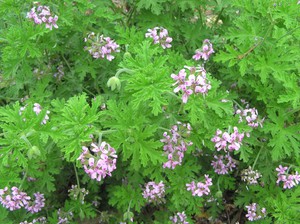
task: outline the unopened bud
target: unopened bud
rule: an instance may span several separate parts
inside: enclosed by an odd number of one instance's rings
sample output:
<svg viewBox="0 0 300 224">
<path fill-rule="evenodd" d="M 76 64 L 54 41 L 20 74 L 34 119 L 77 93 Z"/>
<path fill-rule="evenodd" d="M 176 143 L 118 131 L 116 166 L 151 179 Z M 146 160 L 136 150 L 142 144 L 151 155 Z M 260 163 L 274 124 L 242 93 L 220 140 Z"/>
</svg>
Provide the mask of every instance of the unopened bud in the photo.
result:
<svg viewBox="0 0 300 224">
<path fill-rule="evenodd" d="M 37 146 L 33 146 L 28 150 L 27 155 L 29 159 L 30 159 L 38 157 L 42 154 L 41 153 L 38 147 Z"/>
<path fill-rule="evenodd" d="M 220 190 L 216 192 L 215 197 L 218 198 L 222 198 L 223 194 L 222 191 L 221 192 Z"/>
<path fill-rule="evenodd" d="M 119 92 L 121 88 L 121 82 L 118 77 L 114 76 L 110 78 L 107 83 L 107 85 L 113 92 L 116 88 Z"/>
<path fill-rule="evenodd" d="M 134 215 L 132 212 L 128 211 L 124 213 L 123 217 L 124 221 L 131 221 L 132 223 Z"/>
<path fill-rule="evenodd" d="M 125 52 L 123 56 L 123 60 L 124 58 L 125 60 L 129 58 L 131 58 L 131 54 L 129 52 Z"/>
</svg>

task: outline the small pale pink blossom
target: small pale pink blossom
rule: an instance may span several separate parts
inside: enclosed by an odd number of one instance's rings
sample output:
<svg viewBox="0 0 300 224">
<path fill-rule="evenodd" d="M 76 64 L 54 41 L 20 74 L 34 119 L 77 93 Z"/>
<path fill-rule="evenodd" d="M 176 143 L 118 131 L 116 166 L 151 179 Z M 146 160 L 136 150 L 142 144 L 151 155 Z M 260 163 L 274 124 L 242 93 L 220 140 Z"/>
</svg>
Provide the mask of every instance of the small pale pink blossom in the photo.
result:
<svg viewBox="0 0 300 224">
<path fill-rule="evenodd" d="M 195 183 L 193 180 L 191 183 L 187 184 L 186 183 L 187 191 L 191 191 L 193 196 L 203 197 L 201 196 L 205 195 L 209 195 L 210 191 L 209 187 L 212 186 L 212 179 L 208 177 L 210 176 L 208 175 L 204 175 L 205 177 L 205 182 L 201 182 Z"/>
<path fill-rule="evenodd" d="M 88 51 L 95 59 L 102 58 L 102 59 L 106 58 L 108 61 L 112 61 L 115 57 L 112 54 L 116 52 L 120 52 L 119 47 L 119 45 L 113 40 L 109 37 L 104 37 L 102 34 L 101 36 L 97 35 L 96 36 L 94 32 L 90 32 L 86 38 L 84 38 L 84 42 L 86 42 L 88 46 L 84 46 L 84 50 Z"/>
<path fill-rule="evenodd" d="M 36 3 L 38 7 L 36 9 L 36 6 L 31 9 L 30 12 L 28 12 L 26 17 L 29 19 L 33 20 L 35 24 L 40 24 L 45 23 L 46 28 L 52 30 L 53 27 L 58 29 L 58 25 L 56 23 L 58 19 L 58 17 L 57 15 L 53 16 L 50 11 L 50 8 L 47 6 L 42 6 L 38 4 L 40 3 Z"/>
<path fill-rule="evenodd" d="M 172 86 L 176 86 L 174 90 L 175 94 L 176 93 L 180 91 L 183 93 L 182 97 L 182 101 L 183 103 L 187 103 L 189 97 L 193 94 L 197 95 L 198 94 L 206 95 L 209 90 L 211 89 L 211 85 L 209 80 L 207 78 L 205 69 L 202 67 L 193 67 L 185 66 L 184 69 L 180 70 L 178 74 L 179 75 L 173 74 L 171 74 L 171 78 L 176 82 Z M 187 76 L 187 72 L 188 70 L 189 74 L 188 78 L 186 78 Z"/>
<path fill-rule="evenodd" d="M 163 49 L 170 48 L 173 46 L 170 43 L 172 42 L 172 38 L 168 36 L 168 30 L 162 27 L 155 27 L 152 29 L 148 29 L 148 33 L 145 34 L 145 37 L 148 38 L 152 38 L 154 44 L 160 44 Z"/>
<path fill-rule="evenodd" d="M 266 215 L 266 209 L 264 208 L 260 209 L 259 205 L 255 204 L 257 203 L 253 203 L 247 206 L 244 206 L 247 208 L 247 212 L 246 217 L 249 221 L 254 221 L 264 218 Z"/>
<path fill-rule="evenodd" d="M 111 174 L 116 168 L 116 161 L 117 159 L 116 150 L 113 148 L 107 143 L 103 141 L 99 146 L 94 143 L 91 144 L 91 148 L 92 154 L 87 147 L 83 146 L 81 155 L 79 156 L 77 160 L 80 160 L 81 164 L 82 164 L 85 171 L 91 178 L 92 179 L 97 179 L 95 180 L 100 181 L 103 179 L 107 176 L 111 176 Z"/>
<path fill-rule="evenodd" d="M 202 59 L 201 58 L 206 61 L 207 61 L 212 53 L 214 53 L 214 51 L 211 43 L 210 40 L 206 39 L 203 42 L 202 49 L 198 49 L 195 51 L 195 55 L 192 58 L 197 61 L 198 60 Z"/>
<path fill-rule="evenodd" d="M 152 181 L 147 183 L 146 182 L 145 188 L 142 195 L 148 202 L 156 203 L 157 204 L 165 202 L 164 195 L 165 197 L 165 186 L 163 182 L 161 181 L 158 183 L 156 183 Z"/>
</svg>

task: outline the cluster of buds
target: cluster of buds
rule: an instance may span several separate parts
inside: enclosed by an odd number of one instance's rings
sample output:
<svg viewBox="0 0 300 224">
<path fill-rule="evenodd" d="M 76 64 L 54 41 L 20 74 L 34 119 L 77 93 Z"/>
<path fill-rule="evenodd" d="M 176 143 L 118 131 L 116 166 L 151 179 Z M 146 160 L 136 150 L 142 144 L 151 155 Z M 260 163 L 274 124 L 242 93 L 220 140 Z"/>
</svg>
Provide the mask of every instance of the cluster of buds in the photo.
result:
<svg viewBox="0 0 300 224">
<path fill-rule="evenodd" d="M 209 186 L 212 186 L 212 179 L 208 177 L 210 176 L 208 175 L 204 175 L 205 177 L 205 182 L 201 182 L 195 183 L 193 180 L 190 184 L 186 184 L 187 190 L 187 191 L 191 191 L 193 196 L 197 196 L 202 197 L 204 195 L 209 195 L 210 191 Z"/>
<path fill-rule="evenodd" d="M 72 188 L 68 190 L 70 198 L 74 198 L 72 199 L 77 200 L 79 197 L 79 199 L 82 204 L 84 204 L 84 202 L 85 196 L 89 194 L 89 191 L 84 188 L 80 188 L 76 185 L 72 185 L 71 187 Z"/>
<path fill-rule="evenodd" d="M 99 146 L 94 143 L 91 144 L 91 148 L 92 154 L 87 147 L 83 146 L 82 148 L 83 152 L 81 154 L 78 159 L 81 163 L 83 166 L 85 171 L 91 178 L 92 179 L 97 179 L 95 180 L 100 181 L 103 179 L 107 176 L 111 176 L 112 170 L 113 172 L 116 168 L 116 161 L 117 159 L 116 150 L 109 145 L 108 143 L 104 142 L 102 142 L 100 146 Z"/>
<path fill-rule="evenodd" d="M 106 58 L 108 61 L 112 61 L 115 57 L 112 54 L 112 53 L 117 52 L 119 52 L 119 45 L 113 40 L 109 37 L 104 37 L 102 34 L 101 36 L 97 35 L 96 36 L 94 32 L 92 32 L 88 34 L 87 38 L 84 38 L 84 40 L 87 44 L 89 46 L 85 46 L 84 49 L 88 51 L 95 59 L 102 58 L 102 59 Z"/>
<path fill-rule="evenodd" d="M 265 119 L 259 120 L 258 116 L 258 112 L 256 108 L 247 108 L 243 110 L 238 109 L 235 113 L 239 115 L 239 123 L 243 122 L 244 118 L 249 126 L 255 128 L 259 126 L 262 127 L 264 126 L 262 124 L 264 120 Z"/>
<path fill-rule="evenodd" d="M 56 79 L 61 80 L 64 75 L 64 73 L 63 68 L 64 68 L 62 64 L 60 64 L 57 68 L 57 72 L 52 75 L 56 78 Z"/>
<path fill-rule="evenodd" d="M 34 194 L 36 200 L 32 201 L 31 202 L 31 197 L 26 194 L 28 193 L 20 191 L 17 187 L 12 187 L 10 191 L 6 186 L 4 189 L 0 189 L 0 202 L 3 206 L 11 211 L 17 210 L 22 208 L 23 206 L 28 212 L 35 213 L 36 213 L 40 211 L 45 205 L 44 200 L 45 202 L 44 195 L 38 192 Z"/>
<path fill-rule="evenodd" d="M 250 167 L 242 171 L 241 175 L 242 179 L 242 181 L 246 182 L 251 185 L 258 184 L 258 179 L 263 176 L 256 170 L 253 170 L 251 166 Z"/>
<path fill-rule="evenodd" d="M 147 183 L 146 182 L 145 188 L 142 194 L 143 196 L 148 202 L 153 203 L 159 204 L 165 202 L 164 195 L 165 197 L 165 186 L 163 182 L 161 181 L 158 183 L 156 183 L 152 181 Z"/>
<path fill-rule="evenodd" d="M 184 211 L 183 212 L 179 213 L 181 212 L 178 212 L 173 216 L 170 217 L 170 219 L 173 224 L 188 224 L 190 223 L 186 221 L 187 217 Z"/>
<path fill-rule="evenodd" d="M 214 51 L 211 43 L 210 40 L 206 39 L 203 42 L 202 49 L 198 49 L 195 51 L 195 55 L 192 58 L 197 61 L 198 60 L 202 59 L 201 58 L 206 61 L 207 61 L 212 53 L 214 53 Z"/>
<path fill-rule="evenodd" d="M 279 186 L 280 181 L 281 182 L 285 183 L 283 185 L 284 190 L 285 189 L 289 188 L 288 189 L 292 188 L 297 185 L 299 184 L 300 180 L 300 176 L 296 170 L 295 174 L 287 174 L 289 173 L 285 171 L 288 170 L 288 167 L 282 167 L 282 165 L 278 165 L 280 166 L 276 168 L 277 173 L 278 171 L 277 178 L 278 178 L 276 182 Z"/>
<path fill-rule="evenodd" d="M 231 152 L 235 150 L 236 151 L 240 149 L 242 142 L 242 141 L 244 137 L 244 133 L 239 133 L 237 127 L 235 127 L 233 128 L 234 132 L 230 134 L 228 132 L 224 132 L 224 134 L 221 130 L 217 129 L 215 136 L 210 140 L 215 143 L 215 148 L 217 148 L 217 151 L 223 150 L 227 153 L 227 149 Z"/>
<path fill-rule="evenodd" d="M 36 7 L 38 8 L 34 7 L 27 13 L 27 18 L 28 18 L 34 21 L 35 24 L 40 24 L 45 23 L 47 28 L 51 30 L 52 30 L 53 26 L 54 28 L 58 28 L 58 27 L 56 23 L 58 19 L 58 16 L 56 15 L 53 17 L 48 6 L 44 6 L 40 5 L 37 2 L 38 6 Z"/>
<path fill-rule="evenodd" d="M 47 221 L 46 217 L 39 217 L 34 219 L 30 222 L 26 221 L 20 222 L 20 224 L 32 224 L 36 223 L 41 224 L 46 224 L 47 222 Z"/>
<path fill-rule="evenodd" d="M 34 103 L 33 111 L 36 113 L 37 116 L 42 110 L 42 108 L 40 104 L 36 103 Z M 42 122 L 40 123 L 42 124 L 46 124 L 49 119 L 48 113 L 49 114 L 50 114 L 50 110 L 49 112 L 47 109 L 46 114 Z"/>
<path fill-rule="evenodd" d="M 183 103 L 187 103 L 188 97 L 194 93 L 196 95 L 199 93 L 206 95 L 209 90 L 211 89 L 211 85 L 209 80 L 207 78 L 205 69 L 202 67 L 194 67 L 184 66 L 184 69 L 180 70 L 178 75 L 174 74 L 171 74 L 171 77 L 176 81 L 173 85 L 173 86 L 177 85 L 177 86 L 174 90 L 175 94 L 181 90 L 183 92 L 182 99 Z M 187 79 L 186 75 L 187 77 L 187 70 L 189 71 L 189 75 Z"/>
<path fill-rule="evenodd" d="M 170 131 L 170 135 L 166 132 L 163 133 L 164 139 L 159 140 L 165 144 L 163 148 L 164 151 L 167 156 L 168 160 L 167 162 L 163 164 L 163 168 L 169 168 L 174 169 L 177 165 L 181 165 L 183 157 L 184 157 L 184 153 L 187 149 L 187 145 L 188 146 L 192 145 L 192 142 L 186 142 L 184 138 L 189 136 L 191 131 L 191 127 L 190 124 L 181 124 L 179 121 L 178 124 L 173 126 L 171 130 Z"/>
<path fill-rule="evenodd" d="M 171 48 L 172 45 L 170 43 L 172 42 L 172 38 L 168 36 L 168 30 L 162 27 L 155 27 L 152 29 L 148 29 L 148 33 L 145 34 L 145 37 L 148 38 L 152 38 L 154 44 L 159 44 L 161 45 L 163 49 L 170 48 Z"/>
<path fill-rule="evenodd" d="M 71 223 L 68 221 L 72 220 L 74 215 L 73 216 L 73 212 L 69 211 L 70 212 L 66 212 L 60 209 L 59 208 L 57 212 L 58 216 L 58 222 L 57 224 Z"/>
<path fill-rule="evenodd" d="M 211 165 L 212 165 L 214 169 L 217 174 L 227 174 L 228 172 L 234 170 L 232 169 L 236 167 L 236 164 L 232 157 L 228 154 L 224 156 L 226 157 L 222 156 L 224 155 L 216 156 L 215 154 L 214 158 L 217 160 L 212 161 Z"/>
<path fill-rule="evenodd" d="M 264 208 L 260 209 L 259 205 L 255 204 L 257 203 L 253 203 L 247 206 L 244 206 L 247 208 L 247 212 L 246 217 L 249 221 L 253 221 L 258 220 L 265 217 L 266 215 L 266 209 Z"/>
</svg>

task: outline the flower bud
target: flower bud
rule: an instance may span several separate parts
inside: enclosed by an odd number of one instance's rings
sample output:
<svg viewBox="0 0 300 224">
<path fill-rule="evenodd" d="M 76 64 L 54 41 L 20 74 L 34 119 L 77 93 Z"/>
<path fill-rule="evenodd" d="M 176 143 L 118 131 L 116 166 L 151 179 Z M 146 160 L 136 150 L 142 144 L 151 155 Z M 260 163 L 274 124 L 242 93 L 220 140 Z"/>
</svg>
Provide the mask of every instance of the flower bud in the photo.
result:
<svg viewBox="0 0 300 224">
<path fill-rule="evenodd" d="M 114 76 L 110 78 L 107 83 L 107 85 L 113 92 L 116 88 L 119 92 L 121 88 L 121 83 L 118 77 Z"/>
<path fill-rule="evenodd" d="M 30 159 L 38 157 L 42 154 L 41 153 L 38 147 L 37 146 L 33 146 L 28 150 L 27 155 L 29 159 Z"/>
<path fill-rule="evenodd" d="M 128 211 L 124 213 L 123 217 L 124 221 L 131 221 L 132 223 L 133 219 L 134 214 L 132 212 Z"/>
<path fill-rule="evenodd" d="M 223 194 L 222 191 L 221 192 L 220 190 L 216 192 L 215 197 L 218 198 L 222 198 Z"/>
<path fill-rule="evenodd" d="M 131 54 L 129 52 L 125 52 L 123 56 L 123 60 L 124 58 L 125 60 L 131 58 Z"/>
</svg>

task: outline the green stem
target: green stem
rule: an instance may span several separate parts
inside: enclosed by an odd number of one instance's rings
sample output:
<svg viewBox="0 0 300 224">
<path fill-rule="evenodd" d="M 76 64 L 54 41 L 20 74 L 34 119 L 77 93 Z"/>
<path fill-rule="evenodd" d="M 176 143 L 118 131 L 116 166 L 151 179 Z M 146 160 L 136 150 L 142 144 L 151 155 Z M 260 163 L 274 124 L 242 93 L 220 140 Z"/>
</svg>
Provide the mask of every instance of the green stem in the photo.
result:
<svg viewBox="0 0 300 224">
<path fill-rule="evenodd" d="M 300 28 L 300 26 L 297 27 L 291 30 L 279 38 L 278 37 L 277 42 L 284 37 L 292 33 L 296 30 Z"/>
<path fill-rule="evenodd" d="M 117 77 L 118 78 L 120 74 L 126 72 L 124 73 L 133 74 L 133 70 L 131 70 L 127 68 L 121 68 L 123 69 L 118 69 L 117 74 L 116 72 L 115 77 Z"/>
<path fill-rule="evenodd" d="M 171 131 L 169 129 L 161 127 L 158 127 L 158 129 L 164 130 L 167 131 Z"/>
<path fill-rule="evenodd" d="M 99 133 L 98 145 L 100 146 L 102 141 L 102 137 L 103 133 Z"/>
<path fill-rule="evenodd" d="M 32 147 L 32 145 L 28 139 L 27 139 L 25 135 L 23 135 L 22 134 L 21 139 L 25 141 L 30 148 Z"/>
<path fill-rule="evenodd" d="M 235 100 L 232 101 L 237 104 L 237 105 L 241 110 L 245 109 Z"/>
<path fill-rule="evenodd" d="M 229 125 L 228 130 L 228 131 L 226 132 L 231 133 L 231 131 L 232 127 L 230 126 Z"/>
<path fill-rule="evenodd" d="M 118 131 L 116 130 L 105 130 L 103 131 L 96 131 L 96 134 L 101 135 L 99 134 L 103 135 L 112 133 Z"/>
<path fill-rule="evenodd" d="M 263 147 L 261 147 L 257 155 L 253 165 L 252 168 L 254 171 L 255 166 L 261 152 L 262 148 Z"/>
<path fill-rule="evenodd" d="M 62 53 L 62 58 L 63 58 L 68 68 L 73 75 L 73 73 L 71 67 L 69 63 L 66 58 L 65 58 L 63 54 Z"/>
<path fill-rule="evenodd" d="M 75 164 L 76 163 L 73 163 L 75 174 L 78 188 L 80 188 L 80 184 L 77 171 Z"/>
<path fill-rule="evenodd" d="M 180 97 L 174 93 L 170 91 L 165 92 L 169 94 L 170 94 L 170 95 L 175 97 L 179 99 Z"/>
<path fill-rule="evenodd" d="M 131 199 L 129 203 L 129 205 L 127 211 L 128 213 L 130 210 L 132 199 Z"/>
<path fill-rule="evenodd" d="M 181 114 L 180 113 L 184 106 L 184 103 L 182 102 L 178 111 L 177 114 Z"/>
<path fill-rule="evenodd" d="M 19 184 L 19 189 L 22 189 L 22 186 L 27 176 L 27 171 L 28 173 L 27 167 L 26 170 L 20 185 Z"/>
<path fill-rule="evenodd" d="M 224 7 L 222 7 L 222 8 L 216 19 L 214 23 L 214 26 L 217 24 L 224 9 Z"/>
<path fill-rule="evenodd" d="M 84 90 L 90 94 L 95 97 L 96 95 L 86 88 L 84 86 L 83 89 Z"/>
</svg>

